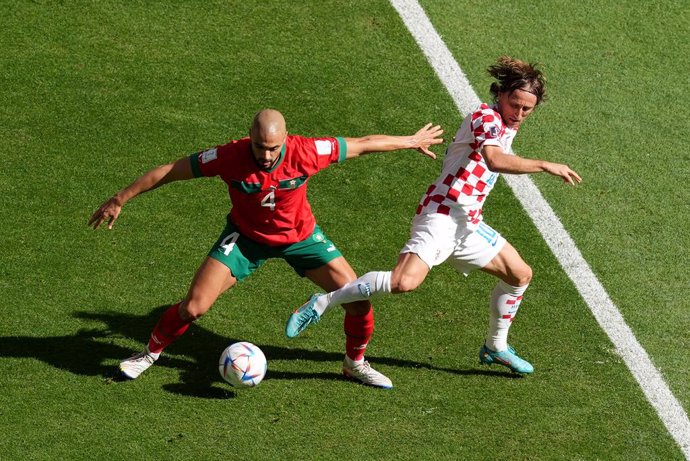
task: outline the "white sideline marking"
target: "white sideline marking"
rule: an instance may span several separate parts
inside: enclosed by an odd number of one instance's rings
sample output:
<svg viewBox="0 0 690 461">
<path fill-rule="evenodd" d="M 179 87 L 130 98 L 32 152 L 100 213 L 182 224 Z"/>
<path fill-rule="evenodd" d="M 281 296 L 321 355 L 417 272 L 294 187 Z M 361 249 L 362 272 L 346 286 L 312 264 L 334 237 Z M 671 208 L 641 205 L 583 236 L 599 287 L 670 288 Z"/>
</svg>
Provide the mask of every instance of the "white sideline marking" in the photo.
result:
<svg viewBox="0 0 690 461">
<path fill-rule="evenodd" d="M 502 175 L 542 235 L 563 268 L 578 290 L 596 319 L 614 345 L 671 435 L 680 447 L 686 458 L 690 460 L 690 421 L 686 413 L 665 382 L 661 374 L 654 366 L 645 350 L 639 343 L 603 287 L 594 274 L 558 218 L 528 175 Z M 451 95 L 457 107 L 464 116 L 480 104 L 480 100 L 449 50 L 416 0 L 390 0 L 440 79 Z"/>
</svg>

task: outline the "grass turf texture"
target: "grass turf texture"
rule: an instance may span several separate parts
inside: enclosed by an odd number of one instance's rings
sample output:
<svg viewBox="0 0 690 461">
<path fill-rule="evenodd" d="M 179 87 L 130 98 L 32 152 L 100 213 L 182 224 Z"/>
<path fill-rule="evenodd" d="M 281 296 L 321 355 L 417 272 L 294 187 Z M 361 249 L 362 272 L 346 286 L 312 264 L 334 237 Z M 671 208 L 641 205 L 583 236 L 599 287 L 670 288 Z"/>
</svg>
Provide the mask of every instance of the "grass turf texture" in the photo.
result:
<svg viewBox="0 0 690 461">
<path fill-rule="evenodd" d="M 91 232 L 85 221 L 102 200 L 153 166 L 247 133 L 251 115 L 264 105 L 283 109 L 293 134 L 357 136 L 375 132 L 407 134 L 430 120 L 444 125 L 449 139 L 460 122 L 452 103 L 393 10 L 386 2 L 64 2 L 3 3 L 0 102 L 0 138 L 6 150 L 0 181 L 1 285 L 7 313 L 0 327 L 0 430 L 1 459 L 147 459 L 357 459 L 681 459 L 680 453 L 608 341 L 503 182 L 499 183 L 486 210 L 488 222 L 510 239 L 536 271 L 510 339 L 537 368 L 534 376 L 522 379 L 476 363 L 487 319 L 486 305 L 493 280 L 479 273 L 465 280 L 446 267 L 437 268 L 417 293 L 377 300 L 377 330 L 367 356 L 396 386 L 390 393 L 355 385 L 338 376 L 343 347 L 342 313 L 332 314 L 295 341 L 282 335 L 286 315 L 314 289 L 276 260 L 226 295 L 148 372 L 135 382 L 122 383 L 111 380 L 116 362 L 141 348 L 162 307 L 182 297 L 198 264 L 222 228 L 228 200 L 222 183 L 206 179 L 168 186 L 128 203 L 113 231 Z M 496 22 L 494 10 L 468 2 L 423 2 L 431 17 L 482 98 L 487 96 L 485 67 L 503 52 L 546 63 L 552 97 L 526 125 L 515 143 L 517 152 L 569 163 L 586 178 L 581 188 L 569 189 L 542 175 L 535 179 L 687 410 L 690 396 L 682 352 L 690 341 L 684 289 L 687 281 L 688 201 L 680 180 L 687 175 L 688 155 L 677 134 L 688 132 L 687 121 L 675 120 L 688 81 L 679 57 L 687 55 L 688 12 L 679 1 L 637 12 L 634 2 L 595 7 L 598 14 L 569 2 L 549 1 L 535 9 L 524 2 L 500 3 L 515 22 Z M 410 151 L 355 160 L 326 170 L 311 180 L 311 201 L 320 224 L 358 272 L 391 267 L 405 238 L 416 201 L 441 166 Z M 261 345 L 270 363 L 267 378 L 257 389 L 235 393 L 219 378 L 215 364 L 224 346 L 240 338 Z M 475 31 L 491 23 L 492 39 L 485 43 Z"/>
</svg>

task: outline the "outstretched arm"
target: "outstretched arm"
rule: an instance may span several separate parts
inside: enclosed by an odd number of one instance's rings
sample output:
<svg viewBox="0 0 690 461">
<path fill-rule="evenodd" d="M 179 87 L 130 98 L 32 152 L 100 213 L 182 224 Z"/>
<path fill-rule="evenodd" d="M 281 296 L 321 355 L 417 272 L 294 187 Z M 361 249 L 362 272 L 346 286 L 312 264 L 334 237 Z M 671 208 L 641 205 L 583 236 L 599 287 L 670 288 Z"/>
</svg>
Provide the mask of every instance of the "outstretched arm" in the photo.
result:
<svg viewBox="0 0 690 461">
<path fill-rule="evenodd" d="M 413 135 L 409 136 L 372 135 L 359 138 L 345 138 L 347 145 L 347 151 L 346 158 L 348 159 L 375 152 L 385 152 L 403 149 L 415 149 L 435 160 L 436 156 L 429 148 L 430 146 L 442 143 L 443 139 L 439 137 L 443 134 L 443 130 L 438 125 L 433 127 L 430 122 Z"/>
<path fill-rule="evenodd" d="M 191 166 L 191 163 L 188 157 L 184 157 L 175 162 L 159 166 L 149 171 L 138 178 L 131 184 L 117 193 L 112 197 L 107 200 L 96 210 L 88 221 L 88 225 L 96 229 L 107 220 L 108 228 L 112 228 L 121 211 L 122 206 L 131 199 L 144 192 L 154 189 L 163 185 L 174 181 L 191 179 L 194 177 Z"/>
<path fill-rule="evenodd" d="M 540 160 L 529 159 L 505 153 L 501 147 L 490 145 L 483 147 L 481 152 L 489 169 L 499 173 L 518 174 L 546 172 L 552 175 L 560 177 L 567 183 L 573 185 L 582 181 L 581 177 L 567 165 Z"/>
</svg>

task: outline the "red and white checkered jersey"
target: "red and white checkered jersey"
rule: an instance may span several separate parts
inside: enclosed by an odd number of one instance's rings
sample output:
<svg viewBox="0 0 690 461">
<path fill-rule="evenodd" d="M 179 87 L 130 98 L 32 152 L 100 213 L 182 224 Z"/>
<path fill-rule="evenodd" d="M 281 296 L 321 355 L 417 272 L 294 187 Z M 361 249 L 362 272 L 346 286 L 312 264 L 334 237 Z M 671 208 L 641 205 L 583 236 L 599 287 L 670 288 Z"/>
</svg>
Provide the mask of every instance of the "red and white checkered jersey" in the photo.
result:
<svg viewBox="0 0 690 461">
<path fill-rule="evenodd" d="M 481 104 L 479 108 L 465 118 L 446 152 L 441 173 L 435 182 L 431 184 L 422 198 L 416 212 L 418 214 L 429 214 L 438 213 L 448 215 L 460 221 L 465 219 L 470 227 L 478 226 L 481 221 L 483 203 L 500 175 L 489 170 L 481 153 L 482 148 L 487 145 L 499 146 L 507 153 L 512 153 L 511 145 L 517 131 L 506 126 L 495 106 Z"/>
</svg>

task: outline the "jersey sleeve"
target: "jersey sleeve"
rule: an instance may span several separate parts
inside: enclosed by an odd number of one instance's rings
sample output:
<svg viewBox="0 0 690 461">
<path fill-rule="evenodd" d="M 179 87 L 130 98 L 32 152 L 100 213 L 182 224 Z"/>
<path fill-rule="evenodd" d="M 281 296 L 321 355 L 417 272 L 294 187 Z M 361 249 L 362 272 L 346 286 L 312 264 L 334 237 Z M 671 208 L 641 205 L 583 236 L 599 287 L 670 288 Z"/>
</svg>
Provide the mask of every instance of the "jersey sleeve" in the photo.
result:
<svg viewBox="0 0 690 461">
<path fill-rule="evenodd" d="M 313 138 L 310 140 L 314 143 L 314 147 L 316 154 L 316 159 L 320 170 L 331 164 L 341 162 L 346 159 L 347 149 L 347 145 L 345 139 L 341 137 L 336 137 L 334 138 Z"/>
<path fill-rule="evenodd" d="M 314 174 L 332 164 L 341 162 L 346 159 L 347 149 L 347 144 L 344 138 L 340 137 L 306 138 L 305 137 L 293 136 L 291 141 L 292 149 L 298 151 L 300 167 L 309 175 Z"/>
<path fill-rule="evenodd" d="M 222 160 L 219 155 L 222 154 L 222 146 L 217 146 L 194 154 L 189 157 L 191 163 L 192 171 L 195 177 L 208 177 L 220 175 Z"/>
<path fill-rule="evenodd" d="M 483 104 L 479 109 L 471 114 L 471 123 L 470 127 L 475 141 L 473 144 L 479 149 L 486 145 L 493 145 L 500 146 L 500 138 L 504 132 L 504 128 L 502 120 L 498 114 L 491 108 Z"/>
</svg>

